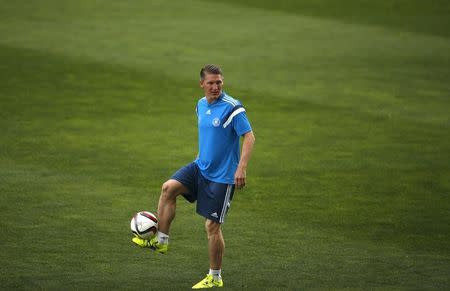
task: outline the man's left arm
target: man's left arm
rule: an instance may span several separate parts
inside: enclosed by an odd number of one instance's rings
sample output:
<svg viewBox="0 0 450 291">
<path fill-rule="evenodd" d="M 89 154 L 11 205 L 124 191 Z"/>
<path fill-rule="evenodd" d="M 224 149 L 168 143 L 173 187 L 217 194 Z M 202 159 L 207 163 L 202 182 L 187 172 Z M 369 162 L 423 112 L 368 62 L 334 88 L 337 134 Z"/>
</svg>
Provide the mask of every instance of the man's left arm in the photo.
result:
<svg viewBox="0 0 450 291">
<path fill-rule="evenodd" d="M 235 173 L 235 185 L 237 189 L 241 189 L 245 186 L 246 182 L 246 168 L 252 152 L 255 140 L 255 135 L 254 137 L 253 131 L 252 131 L 245 133 L 243 136 L 243 140 L 240 160 L 237 169 Z"/>
</svg>

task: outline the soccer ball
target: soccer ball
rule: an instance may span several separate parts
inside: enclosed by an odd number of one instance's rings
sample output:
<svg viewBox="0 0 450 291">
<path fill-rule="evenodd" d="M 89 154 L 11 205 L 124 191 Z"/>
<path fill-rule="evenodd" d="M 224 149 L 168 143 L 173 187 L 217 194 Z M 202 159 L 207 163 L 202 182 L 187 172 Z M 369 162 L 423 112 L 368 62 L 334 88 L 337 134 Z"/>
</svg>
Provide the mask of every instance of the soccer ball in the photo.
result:
<svg viewBox="0 0 450 291">
<path fill-rule="evenodd" d="M 137 236 L 143 239 L 148 239 L 154 235 L 157 231 L 157 227 L 158 221 L 156 217 L 153 213 L 146 211 L 140 211 L 133 216 L 130 223 L 131 231 Z"/>
</svg>

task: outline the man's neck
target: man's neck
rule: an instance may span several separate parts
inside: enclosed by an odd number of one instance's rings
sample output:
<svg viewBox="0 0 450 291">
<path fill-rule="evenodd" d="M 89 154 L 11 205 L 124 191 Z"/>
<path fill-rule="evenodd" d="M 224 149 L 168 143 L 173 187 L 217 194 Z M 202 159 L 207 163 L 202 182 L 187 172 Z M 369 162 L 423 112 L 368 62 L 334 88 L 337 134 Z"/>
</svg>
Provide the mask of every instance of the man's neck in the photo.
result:
<svg viewBox="0 0 450 291">
<path fill-rule="evenodd" d="M 218 97 L 215 97 L 205 96 L 207 100 L 208 104 L 210 104 L 214 102 L 220 98 L 220 97 L 223 93 L 221 92 Z"/>
</svg>

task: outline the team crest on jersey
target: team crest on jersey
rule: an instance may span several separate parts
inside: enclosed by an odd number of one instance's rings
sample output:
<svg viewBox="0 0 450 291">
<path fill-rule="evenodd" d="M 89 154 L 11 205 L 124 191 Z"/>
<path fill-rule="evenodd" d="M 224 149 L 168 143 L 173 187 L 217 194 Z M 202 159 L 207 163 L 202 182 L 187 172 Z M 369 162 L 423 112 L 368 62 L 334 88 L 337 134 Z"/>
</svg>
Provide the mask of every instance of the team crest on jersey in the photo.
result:
<svg viewBox="0 0 450 291">
<path fill-rule="evenodd" d="M 212 125 L 215 127 L 218 127 L 220 124 L 220 119 L 216 117 L 216 119 L 215 117 L 212 121 Z"/>
</svg>

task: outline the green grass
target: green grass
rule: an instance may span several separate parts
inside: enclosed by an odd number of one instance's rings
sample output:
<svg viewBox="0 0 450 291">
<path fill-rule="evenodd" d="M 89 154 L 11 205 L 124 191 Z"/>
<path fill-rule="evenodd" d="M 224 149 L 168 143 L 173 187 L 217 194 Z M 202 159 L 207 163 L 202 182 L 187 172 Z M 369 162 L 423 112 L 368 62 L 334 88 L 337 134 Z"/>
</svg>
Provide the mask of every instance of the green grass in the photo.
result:
<svg viewBox="0 0 450 291">
<path fill-rule="evenodd" d="M 443 0 L 431 0 L 427 1 L 415 0 L 374 1 L 372 0 L 346 0 L 345 2 L 325 0 L 305 1 L 280 0 L 276 1 L 264 0 L 248 0 L 244 1 L 234 0 L 227 1 L 249 7 L 256 7 L 269 10 L 277 10 L 287 13 L 331 19 L 336 19 L 343 22 L 359 24 L 365 24 L 389 27 L 395 29 L 422 33 L 435 35 L 450 36 L 450 19 L 448 16 L 450 13 L 450 7 L 447 1 Z"/>
<path fill-rule="evenodd" d="M 131 246 L 129 220 L 137 210 L 156 211 L 161 183 L 197 154 L 194 104 L 201 95 L 197 75 L 201 66 L 209 61 L 223 65 L 227 92 L 240 99 L 246 107 L 258 141 L 248 170 L 248 189 L 236 193 L 224 230 L 227 245 L 223 273 L 227 289 L 363 289 L 449 289 L 450 257 L 450 141 L 448 137 L 450 104 L 450 35 L 446 13 L 450 8 L 444 1 L 432 1 L 429 6 L 417 1 L 350 1 L 338 6 L 332 1 L 281 1 L 279 5 L 252 0 L 217 3 L 210 1 L 99 1 L 1 1 L 0 15 L 0 289 L 138 289 L 189 289 L 208 269 L 203 219 L 195 214 L 194 207 L 180 199 L 171 234 L 171 252 L 163 257 Z M 382 12 L 392 4 L 389 14 Z"/>
</svg>

